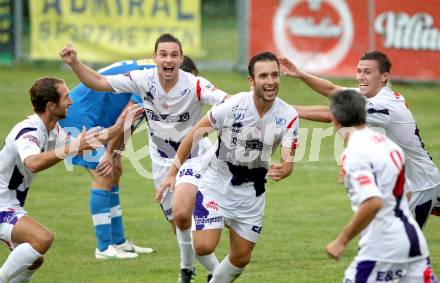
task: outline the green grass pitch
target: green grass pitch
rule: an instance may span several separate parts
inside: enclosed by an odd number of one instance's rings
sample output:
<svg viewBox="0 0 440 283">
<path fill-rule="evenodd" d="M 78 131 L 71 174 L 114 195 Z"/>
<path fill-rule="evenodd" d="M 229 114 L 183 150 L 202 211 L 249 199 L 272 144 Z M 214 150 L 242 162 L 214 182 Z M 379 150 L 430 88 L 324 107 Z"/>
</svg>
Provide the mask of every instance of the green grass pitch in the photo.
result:
<svg viewBox="0 0 440 283">
<path fill-rule="evenodd" d="M 153 202 L 152 180 L 142 178 L 133 168 L 128 160 L 124 158 L 124 173 L 121 184 L 121 199 L 127 238 L 138 244 L 153 247 L 157 252 L 150 255 L 141 255 L 138 259 L 123 261 L 98 261 L 94 259 L 95 239 L 88 206 L 89 177 L 83 168 L 74 168 L 73 172 L 67 172 L 62 163 L 39 174 L 32 186 L 25 206 L 30 215 L 51 229 L 55 236 L 55 242 L 47 254 L 45 263 L 32 282 L 106 282 L 176 282 L 179 267 L 179 255 L 177 243 L 157 204 Z M 324 246 L 337 236 L 351 216 L 351 212 L 345 190 L 337 181 L 339 170 L 333 155 L 334 135 L 322 139 L 319 155 L 310 153 L 313 133 L 318 134 L 316 128 L 327 129 L 331 125 L 299 121 L 304 132 L 301 139 L 304 157 L 296 163 L 294 171 L 290 177 L 278 183 L 269 181 L 266 197 L 267 201 L 263 231 L 254 251 L 252 261 L 238 281 L 245 282 L 341 282 L 345 268 L 356 254 L 357 239 L 353 241 L 339 262 L 331 261 L 324 253 Z M 77 82 L 71 72 L 37 65 L 17 67 L 0 67 L 0 142 L 14 125 L 33 112 L 27 91 L 36 78 L 44 76 L 56 76 L 65 78 L 69 87 L 73 88 Z M 426 147 L 438 166 L 440 157 L 440 118 L 438 110 L 440 103 L 440 86 L 394 84 L 394 89 L 406 97 L 418 123 Z M 281 84 L 280 97 L 293 104 L 327 104 L 327 100 L 312 92 L 300 81 L 283 78 Z M 249 88 L 245 74 L 207 71 L 202 74 L 219 87 L 230 93 L 235 93 Z M 424 231 L 429 243 L 434 269 L 440 275 L 440 217 L 432 217 Z M 215 254 L 221 259 L 227 254 L 227 229 Z M 146 144 L 145 132 L 133 136 L 134 148 L 140 148 Z M 197 263 L 198 277 L 196 282 L 206 282 L 206 271 Z M 0 250 L 0 262 L 4 261 L 9 252 L 3 246 Z M 150 168 L 150 160 L 146 158 L 141 162 L 146 169 Z M 351 81 L 337 81 L 348 86 L 355 84 Z"/>
</svg>

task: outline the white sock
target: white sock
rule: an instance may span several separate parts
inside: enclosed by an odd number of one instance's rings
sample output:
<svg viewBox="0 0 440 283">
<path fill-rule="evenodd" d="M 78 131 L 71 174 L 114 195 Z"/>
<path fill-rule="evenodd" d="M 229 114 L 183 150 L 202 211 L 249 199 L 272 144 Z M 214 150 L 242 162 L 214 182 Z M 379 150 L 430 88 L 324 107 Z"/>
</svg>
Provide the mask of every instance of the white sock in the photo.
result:
<svg viewBox="0 0 440 283">
<path fill-rule="evenodd" d="M 215 270 L 213 276 L 213 277 L 210 282 L 211 283 L 229 283 L 234 281 L 240 276 L 244 269 L 245 268 L 239 268 L 232 265 L 229 260 L 229 255 L 227 255 L 218 266 Z"/>
<path fill-rule="evenodd" d="M 20 273 L 9 282 L 10 283 L 23 283 L 30 282 L 36 270 L 32 270 L 26 269 Z"/>
<path fill-rule="evenodd" d="M 42 255 L 35 250 L 29 243 L 22 243 L 15 248 L 10 254 L 6 260 L 1 268 L 1 272 L 3 277 L 7 280 L 11 280 L 20 273 L 28 268 Z"/>
<path fill-rule="evenodd" d="M 215 269 L 219 264 L 219 262 L 216 256 L 215 256 L 213 252 L 212 254 L 201 256 L 196 255 L 196 259 L 203 265 L 208 272 L 209 274 L 213 275 Z"/>
<path fill-rule="evenodd" d="M 180 264 L 181 269 L 185 268 L 186 269 L 194 269 L 195 253 L 192 246 L 191 229 L 192 228 L 189 228 L 185 230 L 180 230 L 177 226 L 176 229 L 176 234 L 180 249 L 181 265 Z"/>
</svg>

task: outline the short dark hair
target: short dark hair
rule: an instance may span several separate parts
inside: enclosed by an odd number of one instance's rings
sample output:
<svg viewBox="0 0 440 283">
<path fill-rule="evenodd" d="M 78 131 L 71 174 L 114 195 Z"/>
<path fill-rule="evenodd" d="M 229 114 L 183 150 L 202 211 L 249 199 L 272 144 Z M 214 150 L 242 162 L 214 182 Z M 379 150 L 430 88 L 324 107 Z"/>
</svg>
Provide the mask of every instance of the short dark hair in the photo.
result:
<svg viewBox="0 0 440 283">
<path fill-rule="evenodd" d="M 250 59 L 248 67 L 249 76 L 253 78 L 254 78 L 254 68 L 256 63 L 260 61 L 275 61 L 277 64 L 279 68 L 280 65 L 277 56 L 270 52 L 264 52 L 257 54 Z"/>
<path fill-rule="evenodd" d="M 184 58 L 182 63 L 180 67 L 182 70 L 187 72 L 192 73 L 197 76 L 199 73 L 199 72 L 193 60 L 188 56 L 184 55 Z"/>
<path fill-rule="evenodd" d="M 52 102 L 58 104 L 60 100 L 60 94 L 58 91 L 57 87 L 65 83 L 62 79 L 51 77 L 47 77 L 36 80 L 30 89 L 29 92 L 34 110 L 37 113 L 42 113 L 46 110 L 46 106 L 48 102 Z"/>
<path fill-rule="evenodd" d="M 179 47 L 180 52 L 183 56 L 182 46 L 180 41 L 170 33 L 163 33 L 165 34 L 161 34 L 157 39 L 155 43 L 155 47 L 154 52 L 157 53 L 159 43 L 169 42 L 173 42 L 176 43 Z"/>
<path fill-rule="evenodd" d="M 344 127 L 358 126 L 366 123 L 366 100 L 360 93 L 355 90 L 343 90 L 338 92 L 333 96 L 331 96 L 331 102 L 330 109 L 336 121 Z"/>
<path fill-rule="evenodd" d="M 370 51 L 372 52 L 367 52 L 363 54 L 360 60 L 373 60 L 377 62 L 380 73 L 382 74 L 386 72 L 390 72 L 392 64 L 386 54 L 380 51 Z"/>
</svg>

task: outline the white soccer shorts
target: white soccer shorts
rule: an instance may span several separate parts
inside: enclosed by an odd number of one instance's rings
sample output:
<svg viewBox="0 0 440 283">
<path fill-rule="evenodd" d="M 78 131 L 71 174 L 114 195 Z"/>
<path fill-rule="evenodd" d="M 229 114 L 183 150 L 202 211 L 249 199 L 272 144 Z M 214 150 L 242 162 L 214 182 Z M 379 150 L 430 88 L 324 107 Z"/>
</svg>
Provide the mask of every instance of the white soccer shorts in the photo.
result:
<svg viewBox="0 0 440 283">
<path fill-rule="evenodd" d="M 201 166 L 199 157 L 192 159 L 188 159 L 183 165 L 180 169 L 176 177 L 176 186 L 182 183 L 189 183 L 194 185 L 198 187 L 201 179 L 200 166 Z M 164 180 L 167 175 L 170 166 L 163 166 L 153 163 L 152 166 L 153 170 L 153 174 L 155 189 L 157 189 L 162 181 Z M 172 208 L 172 197 L 173 193 L 167 190 L 164 194 L 163 200 L 161 204 L 161 207 L 167 220 L 170 221 L 173 219 Z"/>
<path fill-rule="evenodd" d="M 212 196 L 204 190 L 197 192 L 192 224 L 192 231 L 197 231 L 213 229 L 222 229 L 225 225 L 234 230 L 239 236 L 251 242 L 256 243 L 262 230 L 262 214 L 265 206 L 262 207 L 260 220 L 247 219 L 253 223 L 247 223 L 246 219 L 234 217 L 234 213 L 225 208 L 222 208 L 219 203 L 219 199 Z"/>
<path fill-rule="evenodd" d="M 19 212 L 11 208 L 10 209 L 4 210 L 0 210 L 0 239 L 6 243 L 6 244 L 11 250 L 15 248 L 15 244 L 12 240 L 12 231 L 14 226 L 20 218 L 24 216 L 26 214 L 23 212 Z"/>
<path fill-rule="evenodd" d="M 345 277 L 342 283 L 349 283 L 362 282 L 366 283 L 387 282 L 410 283 L 425 283 L 427 282 L 434 283 L 438 282 L 430 264 L 429 258 L 425 258 L 405 263 L 395 263 L 360 260 L 354 260 L 346 270 L 345 273 Z"/>
</svg>

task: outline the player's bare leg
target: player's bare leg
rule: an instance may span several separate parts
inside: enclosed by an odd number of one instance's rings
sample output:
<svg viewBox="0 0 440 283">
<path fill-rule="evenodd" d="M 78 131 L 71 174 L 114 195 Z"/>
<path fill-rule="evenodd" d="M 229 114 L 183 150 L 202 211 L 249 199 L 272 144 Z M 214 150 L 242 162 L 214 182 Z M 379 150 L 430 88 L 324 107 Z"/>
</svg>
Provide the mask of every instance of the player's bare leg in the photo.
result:
<svg viewBox="0 0 440 283">
<path fill-rule="evenodd" d="M 50 231 L 44 226 L 28 216 L 22 216 L 14 226 L 11 237 L 12 241 L 17 244 L 4 263 L 0 270 L 0 282 L 13 282 L 18 277 L 30 280 L 33 274 L 43 263 L 43 256 L 50 247 L 54 239 L 51 231 Z"/>
<path fill-rule="evenodd" d="M 191 234 L 192 214 L 194 208 L 196 195 L 198 190 L 195 185 L 188 183 L 179 183 L 176 187 L 173 193 L 173 197 L 172 206 L 174 219 L 176 226 L 176 235 L 179 243 L 181 259 L 181 270 L 185 269 L 188 270 L 194 270 L 194 256 L 203 265 L 208 272 L 210 278 L 218 264 L 218 261 L 214 254 L 210 253 L 200 256 L 196 255 L 192 246 Z"/>
<path fill-rule="evenodd" d="M 230 234 L 230 242 L 229 255 L 226 256 L 215 270 L 211 283 L 227 283 L 235 281 L 239 277 L 243 271 L 246 265 L 250 262 L 251 258 L 251 254 L 254 247 L 255 247 L 255 243 L 249 241 L 243 238 L 237 234 L 234 230 L 230 228 L 229 230 Z"/>
</svg>

